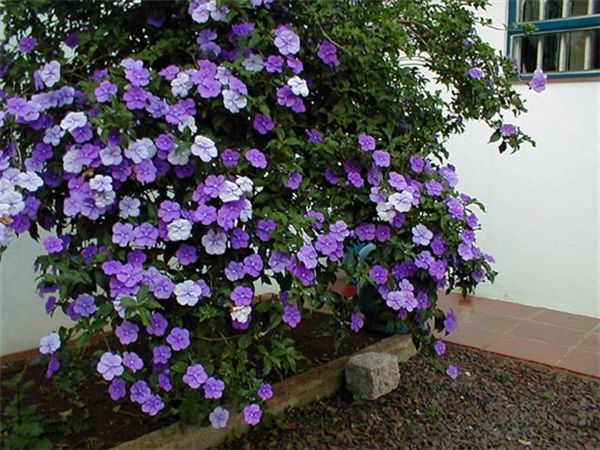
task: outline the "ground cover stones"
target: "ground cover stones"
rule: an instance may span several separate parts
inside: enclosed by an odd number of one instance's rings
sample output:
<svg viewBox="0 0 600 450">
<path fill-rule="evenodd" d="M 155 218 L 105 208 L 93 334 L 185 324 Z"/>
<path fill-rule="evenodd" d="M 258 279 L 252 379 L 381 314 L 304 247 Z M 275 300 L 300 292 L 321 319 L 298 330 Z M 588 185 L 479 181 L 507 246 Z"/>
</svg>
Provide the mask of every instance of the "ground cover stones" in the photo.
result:
<svg viewBox="0 0 600 450">
<path fill-rule="evenodd" d="M 351 357 L 348 362 L 345 368 L 345 372 L 346 384 L 348 388 L 359 393 L 362 399 L 373 400 L 378 398 L 394 390 L 398 385 L 400 377 L 398 361 L 398 357 L 388 353 L 366 352 Z"/>
</svg>

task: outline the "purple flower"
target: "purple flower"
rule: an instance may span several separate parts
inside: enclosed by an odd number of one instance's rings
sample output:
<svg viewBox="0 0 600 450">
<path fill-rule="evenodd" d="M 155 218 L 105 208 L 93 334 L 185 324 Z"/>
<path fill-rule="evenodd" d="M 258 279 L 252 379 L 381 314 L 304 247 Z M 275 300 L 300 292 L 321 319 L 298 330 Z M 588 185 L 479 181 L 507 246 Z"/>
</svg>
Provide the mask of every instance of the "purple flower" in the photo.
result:
<svg viewBox="0 0 600 450">
<path fill-rule="evenodd" d="M 221 159 L 223 163 L 226 167 L 236 167 L 239 161 L 239 153 L 234 150 L 230 149 L 226 149 L 222 152 L 221 157 Z"/>
<path fill-rule="evenodd" d="M 233 24 L 232 29 L 233 34 L 239 37 L 247 37 L 254 30 L 255 26 L 255 24 L 251 22 L 240 22 L 242 23 Z"/>
<path fill-rule="evenodd" d="M 512 124 L 506 123 L 501 125 L 500 132 L 503 137 L 510 137 L 515 135 L 518 134 L 518 127 Z"/>
<path fill-rule="evenodd" d="M 263 383 L 258 391 L 258 395 L 263 401 L 267 401 L 273 397 L 273 393 L 272 386 L 268 383 Z"/>
<path fill-rule="evenodd" d="M 60 361 L 57 357 L 53 356 L 52 356 L 49 361 L 47 367 L 45 376 L 47 379 L 51 379 L 54 375 L 60 368 Z"/>
<path fill-rule="evenodd" d="M 135 240 L 134 230 L 134 226 L 129 223 L 122 224 L 118 222 L 113 225 L 112 230 L 112 242 L 122 247 L 127 247 L 131 241 Z"/>
<path fill-rule="evenodd" d="M 154 416 L 163 409 L 164 409 L 165 405 L 160 396 L 156 395 L 151 395 L 142 403 L 142 411 L 150 416 Z"/>
<path fill-rule="evenodd" d="M 92 295 L 82 294 L 78 296 L 73 305 L 73 310 L 78 316 L 83 317 L 88 317 L 95 313 L 97 310 L 95 303 L 95 299 Z"/>
<path fill-rule="evenodd" d="M 360 312 L 356 311 L 354 311 L 351 316 L 351 321 L 350 326 L 351 330 L 355 332 L 359 332 L 362 328 L 364 325 L 364 320 L 363 316 Z"/>
<path fill-rule="evenodd" d="M 266 156 L 259 150 L 254 148 L 249 150 L 245 153 L 245 158 L 253 167 L 258 168 L 264 169 L 267 167 L 267 163 Z"/>
<path fill-rule="evenodd" d="M 60 79 L 60 72 L 61 68 L 60 64 L 56 61 L 51 61 L 43 66 L 39 71 L 40 77 L 45 86 L 50 87 L 54 86 Z"/>
<path fill-rule="evenodd" d="M 97 365 L 97 371 L 102 375 L 105 380 L 110 381 L 114 378 L 119 376 L 123 374 L 124 370 L 122 363 L 122 359 L 119 355 L 109 352 L 105 352 L 102 356 L 100 360 Z"/>
<path fill-rule="evenodd" d="M 116 401 L 126 396 L 126 383 L 123 379 L 119 378 L 114 378 L 108 388 L 109 394 L 112 400 Z"/>
<path fill-rule="evenodd" d="M 451 333 L 455 332 L 458 328 L 457 317 L 455 313 L 451 310 L 446 314 L 446 316 L 444 322 L 444 326 L 445 330 L 447 333 Z"/>
<path fill-rule="evenodd" d="M 423 170 L 425 166 L 425 160 L 421 157 L 417 155 L 414 155 L 410 157 L 410 165 L 412 170 L 416 173 L 421 173 Z"/>
<path fill-rule="evenodd" d="M 258 222 L 255 234 L 261 241 L 266 242 L 270 241 L 272 232 L 276 229 L 277 225 L 275 221 L 271 219 L 262 219 Z"/>
<path fill-rule="evenodd" d="M 203 386 L 204 391 L 204 395 L 206 399 L 218 399 L 222 397 L 222 394 L 225 387 L 225 383 L 221 380 L 213 377 L 209 377 L 206 381 Z"/>
<path fill-rule="evenodd" d="M 99 85 L 94 92 L 96 99 L 99 103 L 104 103 L 109 101 L 111 97 L 116 95 L 118 91 L 117 85 L 112 83 L 108 81 L 102 81 Z"/>
<path fill-rule="evenodd" d="M 535 92 L 540 93 L 544 91 L 546 87 L 547 75 L 543 73 L 542 69 L 536 69 L 531 79 L 528 84 L 529 84 L 530 88 L 534 90 Z"/>
<path fill-rule="evenodd" d="M 383 267 L 379 265 L 375 265 L 370 269 L 369 274 L 370 278 L 378 285 L 382 285 L 386 283 L 388 279 L 388 270 Z"/>
<path fill-rule="evenodd" d="M 361 134 L 358 138 L 359 147 L 364 151 L 371 151 L 375 150 L 376 146 L 376 142 L 374 137 L 370 135 L 365 134 Z"/>
<path fill-rule="evenodd" d="M 149 223 L 145 222 L 135 228 L 134 232 L 135 242 L 136 246 L 143 247 L 152 248 L 156 245 L 156 241 L 158 237 L 158 231 L 156 227 Z"/>
<path fill-rule="evenodd" d="M 179 351 L 184 350 L 189 347 L 190 343 L 190 334 L 187 329 L 175 327 L 171 331 L 167 337 L 166 340 L 174 351 Z"/>
<path fill-rule="evenodd" d="M 464 207 L 460 201 L 452 197 L 447 200 L 446 204 L 447 204 L 448 211 L 453 218 L 457 220 L 462 220 L 464 217 Z"/>
<path fill-rule="evenodd" d="M 321 133 L 316 129 L 312 129 L 306 130 L 306 133 L 310 142 L 317 143 L 322 143 L 323 141 L 323 137 Z"/>
<path fill-rule="evenodd" d="M 277 55 L 272 55 L 267 58 L 267 59 L 265 63 L 265 67 L 268 73 L 281 73 L 283 70 L 284 59 L 281 56 Z"/>
<path fill-rule="evenodd" d="M 152 349 L 153 356 L 152 361 L 155 364 L 167 364 L 172 355 L 171 348 L 165 345 L 159 345 Z"/>
<path fill-rule="evenodd" d="M 216 429 L 223 428 L 226 426 L 229 418 L 229 411 L 221 407 L 217 407 L 209 414 L 209 418 L 212 427 Z"/>
<path fill-rule="evenodd" d="M 24 54 L 29 52 L 33 50 L 37 45 L 38 42 L 36 38 L 32 36 L 24 36 L 19 42 L 19 51 Z"/>
<path fill-rule="evenodd" d="M 150 317 L 150 325 L 146 326 L 146 330 L 150 335 L 159 336 L 163 336 L 168 326 L 168 322 L 161 313 L 155 312 Z"/>
<path fill-rule="evenodd" d="M 59 253 L 64 249 L 64 245 L 63 241 L 59 238 L 50 236 L 50 237 L 45 238 L 43 242 L 43 245 L 45 249 L 48 253 Z"/>
<path fill-rule="evenodd" d="M 437 355 L 439 356 L 443 356 L 446 352 L 446 344 L 441 340 L 436 340 L 435 344 L 434 345 L 434 349 Z"/>
<path fill-rule="evenodd" d="M 257 114 L 254 119 L 253 124 L 254 129 L 260 133 L 260 134 L 265 135 L 270 131 L 274 129 L 275 125 L 270 117 L 262 114 Z"/>
<path fill-rule="evenodd" d="M 303 63 L 297 58 L 293 56 L 288 56 L 287 59 L 287 66 L 291 69 L 294 74 L 298 74 L 302 72 L 304 69 Z"/>
<path fill-rule="evenodd" d="M 284 55 L 296 54 L 300 49 L 300 40 L 297 34 L 293 30 L 290 26 L 286 25 L 279 25 L 274 31 L 275 36 L 274 43 L 279 50 L 280 54 Z"/>
<path fill-rule="evenodd" d="M 379 150 L 375 150 L 372 155 L 374 164 L 377 167 L 389 167 L 390 165 L 391 160 L 390 155 L 387 151 Z"/>
<path fill-rule="evenodd" d="M 421 245 L 425 246 L 428 245 L 433 237 L 433 233 L 425 226 L 422 224 L 418 224 L 412 228 L 413 242 L 416 245 Z"/>
<path fill-rule="evenodd" d="M 455 380 L 458 376 L 460 372 L 460 367 L 457 365 L 449 365 L 445 373 L 446 373 L 447 376 L 453 380 Z"/>
<path fill-rule="evenodd" d="M 230 298 L 237 307 L 252 305 L 253 295 L 254 295 L 253 290 L 249 287 L 243 286 L 239 286 L 234 288 L 230 295 Z"/>
<path fill-rule="evenodd" d="M 253 426 L 258 424 L 260 422 L 262 415 L 262 410 L 258 404 L 252 404 L 244 407 L 243 411 L 245 422 L 249 425 Z"/>
<path fill-rule="evenodd" d="M 133 87 L 128 88 L 123 97 L 126 103 L 127 108 L 131 110 L 142 109 L 146 108 L 146 103 L 148 99 L 148 93 L 140 87 L 133 86 Z"/>
<path fill-rule="evenodd" d="M 337 57 L 337 48 L 332 42 L 328 41 L 324 41 L 319 44 L 317 55 L 320 59 L 326 64 L 332 67 L 336 67 L 340 65 L 340 63 Z"/>
<path fill-rule="evenodd" d="M 198 259 L 196 248 L 194 246 L 187 244 L 182 244 L 176 252 L 175 255 L 179 262 L 184 266 L 186 266 L 195 263 Z"/>
<path fill-rule="evenodd" d="M 295 305 L 289 305 L 284 308 L 283 317 L 282 316 L 283 322 L 290 326 L 291 328 L 295 328 L 299 324 L 301 320 L 301 314 L 299 310 Z"/>
<path fill-rule="evenodd" d="M 143 380 L 139 380 L 131 385 L 130 390 L 130 400 L 135 403 L 142 404 L 152 395 L 152 393 L 147 383 Z"/>
<path fill-rule="evenodd" d="M 121 325 L 117 326 L 115 330 L 115 334 L 119 340 L 122 345 L 126 345 L 137 341 L 139 328 L 136 324 L 128 321 L 124 321 Z"/>
<path fill-rule="evenodd" d="M 183 382 L 191 388 L 193 389 L 197 389 L 206 382 L 208 378 L 206 372 L 201 364 L 194 364 L 188 366 L 186 372 L 183 376 Z"/>
<path fill-rule="evenodd" d="M 291 172 L 288 176 L 288 177 L 287 181 L 283 184 L 288 188 L 294 190 L 298 189 L 301 183 L 303 178 L 301 173 L 299 172 Z"/>
<path fill-rule="evenodd" d="M 166 200 L 161 202 L 160 206 L 158 210 L 158 217 L 162 219 L 162 220 L 166 222 L 170 222 L 180 218 L 181 216 L 181 206 L 176 202 Z"/>
<path fill-rule="evenodd" d="M 123 366 L 128 368 L 135 373 L 143 368 L 144 364 L 142 360 L 137 353 L 133 352 L 124 352 L 122 359 Z"/>
<path fill-rule="evenodd" d="M 473 79 L 480 79 L 484 77 L 484 73 L 481 69 L 477 68 L 470 68 L 468 71 L 469 76 Z"/>
</svg>

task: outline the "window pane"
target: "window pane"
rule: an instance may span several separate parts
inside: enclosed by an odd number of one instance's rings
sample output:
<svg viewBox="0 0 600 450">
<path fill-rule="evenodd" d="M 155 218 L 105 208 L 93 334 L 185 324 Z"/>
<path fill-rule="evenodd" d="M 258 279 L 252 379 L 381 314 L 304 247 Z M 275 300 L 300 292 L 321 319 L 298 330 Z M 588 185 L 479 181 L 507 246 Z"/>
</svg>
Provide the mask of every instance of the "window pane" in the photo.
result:
<svg viewBox="0 0 600 450">
<path fill-rule="evenodd" d="M 560 53 L 560 36 L 557 34 L 548 34 L 543 36 L 543 52 L 542 69 L 547 72 L 552 71 L 558 71 L 559 67 Z"/>
<path fill-rule="evenodd" d="M 596 30 L 591 32 L 591 54 L 590 69 L 595 70 L 600 69 L 600 30 Z"/>
<path fill-rule="evenodd" d="M 547 0 L 545 6 L 545 10 L 544 19 L 552 19 L 561 18 L 562 16 L 563 0 Z"/>
<path fill-rule="evenodd" d="M 577 16 L 588 15 L 588 4 L 590 0 L 568 0 L 569 2 L 567 10 L 567 16 Z"/>
<path fill-rule="evenodd" d="M 535 21 L 540 20 L 539 14 L 540 10 L 540 0 L 522 0 L 521 5 L 521 21 L 524 22 Z"/>
<path fill-rule="evenodd" d="M 585 39 L 587 32 L 583 32 L 574 32 L 566 33 L 567 53 L 567 60 L 566 69 L 569 71 L 581 71 L 585 69 L 584 63 L 585 61 Z"/>
<path fill-rule="evenodd" d="M 534 72 L 536 68 L 537 64 L 537 46 L 538 38 L 532 37 L 519 37 L 514 40 L 519 41 L 515 44 L 520 44 L 520 51 L 519 72 L 525 74 Z"/>
</svg>

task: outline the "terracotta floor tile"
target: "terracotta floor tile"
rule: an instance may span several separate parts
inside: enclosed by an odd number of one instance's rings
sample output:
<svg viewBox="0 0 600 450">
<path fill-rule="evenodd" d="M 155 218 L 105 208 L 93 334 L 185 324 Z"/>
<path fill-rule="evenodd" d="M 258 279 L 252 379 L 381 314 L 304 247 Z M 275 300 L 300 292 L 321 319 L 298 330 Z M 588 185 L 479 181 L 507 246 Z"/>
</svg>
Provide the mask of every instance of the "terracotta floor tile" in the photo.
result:
<svg viewBox="0 0 600 450">
<path fill-rule="evenodd" d="M 556 326 L 544 323 L 533 321 L 525 321 L 510 332 L 511 335 L 534 339 L 554 344 L 570 346 L 576 346 L 584 337 L 586 333 L 582 331 L 566 328 Z"/>
<path fill-rule="evenodd" d="M 488 300 L 484 302 L 474 302 L 475 308 L 490 314 L 500 315 L 522 319 L 529 319 L 540 314 L 543 310 L 539 308 L 507 302 L 496 300 Z"/>
<path fill-rule="evenodd" d="M 594 376 L 596 377 L 600 377 L 600 354 L 595 352 L 590 352 L 574 349 L 560 361 L 559 366 L 576 372 Z"/>
<path fill-rule="evenodd" d="M 541 363 L 556 366 L 558 361 L 566 354 L 570 347 L 548 343 L 540 341 L 522 337 L 510 335 L 501 335 L 484 349 L 494 352 L 518 358 Z"/>
<path fill-rule="evenodd" d="M 592 332 L 579 344 L 577 348 L 588 351 L 600 352 L 600 334 Z"/>
<path fill-rule="evenodd" d="M 489 314 L 479 309 L 475 308 L 471 314 L 464 317 L 463 323 L 467 326 L 474 324 L 480 327 L 490 329 L 499 332 L 506 332 L 525 322 L 525 321 L 513 317 L 503 316 L 504 315 Z M 462 317 L 459 314 L 459 325 L 460 327 Z"/>
<path fill-rule="evenodd" d="M 459 327 L 456 332 L 442 338 L 443 339 L 449 342 L 465 345 L 478 348 L 483 348 L 499 338 L 500 333 L 489 328 L 480 327 L 472 324 L 468 325 L 459 323 Z"/>
<path fill-rule="evenodd" d="M 592 317 L 583 316 L 550 310 L 544 310 L 542 313 L 535 317 L 535 321 L 542 322 L 583 331 L 590 331 L 599 326 L 600 320 Z"/>
</svg>

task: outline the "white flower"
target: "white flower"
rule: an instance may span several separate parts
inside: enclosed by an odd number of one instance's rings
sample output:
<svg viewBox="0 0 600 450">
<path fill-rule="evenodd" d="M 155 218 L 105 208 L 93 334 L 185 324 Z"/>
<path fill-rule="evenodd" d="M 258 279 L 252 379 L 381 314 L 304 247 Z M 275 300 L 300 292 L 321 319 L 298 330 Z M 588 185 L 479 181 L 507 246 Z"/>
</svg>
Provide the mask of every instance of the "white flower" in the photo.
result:
<svg viewBox="0 0 600 450">
<path fill-rule="evenodd" d="M 253 183 L 251 179 L 245 176 L 238 176 L 236 180 L 236 183 L 244 193 L 251 193 L 253 189 Z"/>
<path fill-rule="evenodd" d="M 109 191 L 93 191 L 93 195 L 95 206 L 99 208 L 104 208 L 113 204 L 116 198 L 116 193 L 111 190 Z"/>
<path fill-rule="evenodd" d="M 204 162 L 208 162 L 217 156 L 217 149 L 215 143 L 211 139 L 204 136 L 199 135 L 195 137 L 194 142 L 191 147 L 191 153 L 197 156 Z"/>
<path fill-rule="evenodd" d="M 200 299 L 202 294 L 202 290 L 199 285 L 195 282 L 191 280 L 187 280 L 183 282 L 176 284 L 174 289 L 174 293 L 176 296 L 176 301 L 181 305 L 193 306 L 197 304 Z"/>
<path fill-rule="evenodd" d="M 168 224 L 167 228 L 168 232 L 168 236 L 171 241 L 180 241 L 187 240 L 191 235 L 192 224 L 188 220 L 184 219 L 178 219 Z"/>
<path fill-rule="evenodd" d="M 247 98 L 234 90 L 226 89 L 222 91 L 224 107 L 233 113 L 238 113 L 242 109 L 246 107 L 247 103 Z"/>
<path fill-rule="evenodd" d="M 180 149 L 176 148 L 171 151 L 167 157 L 167 161 L 173 165 L 185 165 L 189 163 L 190 156 L 191 152 L 190 149 Z"/>
<path fill-rule="evenodd" d="M 87 118 L 84 112 L 69 112 L 63 119 L 60 124 L 60 128 L 64 130 L 70 131 L 70 132 L 78 128 L 84 127 L 87 123 Z"/>
<path fill-rule="evenodd" d="M 288 80 L 287 84 L 291 89 L 294 94 L 299 96 L 306 97 L 309 93 L 308 87 L 306 81 L 298 76 L 294 76 Z"/>
<path fill-rule="evenodd" d="M 7 246 L 14 236 L 13 230 L 11 229 L 7 226 L 2 223 L 0 223 L 0 247 L 5 246 Z"/>
<path fill-rule="evenodd" d="M 0 216 L 13 215 L 19 214 L 25 208 L 25 204 L 22 197 L 20 193 L 19 193 L 13 189 L 6 190 L 0 191 Z"/>
<path fill-rule="evenodd" d="M 244 306 L 232 306 L 231 308 L 230 315 L 232 319 L 237 321 L 241 323 L 246 323 L 248 320 L 252 312 L 252 309 L 250 305 Z"/>
<path fill-rule="evenodd" d="M 180 72 L 171 82 L 171 90 L 173 95 L 177 97 L 184 97 L 188 96 L 190 90 L 193 86 L 192 81 L 188 73 L 184 72 Z"/>
<path fill-rule="evenodd" d="M 82 162 L 78 159 L 78 151 L 75 147 L 65 153 L 63 157 L 63 168 L 66 172 L 75 174 L 79 173 L 83 170 L 83 166 Z"/>
<path fill-rule="evenodd" d="M 387 202 L 383 202 L 378 204 L 376 208 L 378 213 L 378 217 L 382 220 L 387 222 L 391 222 L 394 218 L 396 214 L 396 211 L 391 203 Z"/>
<path fill-rule="evenodd" d="M 47 87 L 51 87 L 55 84 L 60 80 L 60 73 L 61 65 L 56 61 L 51 61 L 43 66 L 39 72 L 41 78 L 44 83 Z"/>
<path fill-rule="evenodd" d="M 40 341 L 40 345 L 39 352 L 45 355 L 52 354 L 60 348 L 61 344 L 60 338 L 57 332 L 53 332 L 48 335 L 41 338 Z"/>
<path fill-rule="evenodd" d="M 211 229 L 202 237 L 201 241 L 204 247 L 207 254 L 214 255 L 221 255 L 225 253 L 226 249 L 227 237 L 225 233 L 220 232 L 216 232 Z"/>
<path fill-rule="evenodd" d="M 229 85 L 229 77 L 232 75 L 231 70 L 223 66 L 219 66 L 217 69 L 217 73 L 215 77 L 215 79 L 221 83 L 223 85 Z"/>
<path fill-rule="evenodd" d="M 121 164 L 123 160 L 121 148 L 117 146 L 110 146 L 103 148 L 100 152 L 100 157 L 103 165 L 108 166 L 117 165 Z"/>
<path fill-rule="evenodd" d="M 186 128 L 190 130 L 192 134 L 196 133 L 197 132 L 197 128 L 194 117 L 190 116 L 186 118 L 186 120 L 178 124 L 177 127 L 180 132 L 184 132 Z"/>
<path fill-rule="evenodd" d="M 258 72 L 262 70 L 264 66 L 263 58 L 259 55 L 253 54 L 242 62 L 243 67 L 247 70 L 251 72 Z"/>
<path fill-rule="evenodd" d="M 151 139 L 147 138 L 142 138 L 130 143 L 129 147 L 124 151 L 125 155 L 135 163 L 138 164 L 145 160 L 150 159 L 156 154 L 157 150 L 155 145 Z"/>
<path fill-rule="evenodd" d="M 43 138 L 43 142 L 50 145 L 55 146 L 59 144 L 61 139 L 64 135 L 65 131 L 61 129 L 58 125 L 56 125 L 47 129 Z"/>
<path fill-rule="evenodd" d="M 90 179 L 89 184 L 91 189 L 95 191 L 101 191 L 99 192 L 108 191 L 113 191 L 112 183 L 112 179 L 110 176 L 102 175 L 96 175 Z"/>
<path fill-rule="evenodd" d="M 27 171 L 19 174 L 17 184 L 21 187 L 31 192 L 37 191 L 44 183 L 41 177 L 34 172 Z"/>
<path fill-rule="evenodd" d="M 242 210 L 240 214 L 240 219 L 242 222 L 246 222 L 250 220 L 251 219 L 253 214 L 252 211 L 252 204 L 248 199 L 244 199 L 244 204 Z"/>
<path fill-rule="evenodd" d="M 224 202 L 236 201 L 240 199 L 243 194 L 242 189 L 236 183 L 226 180 L 222 186 L 219 194 L 219 198 Z"/>
<path fill-rule="evenodd" d="M 407 191 L 403 191 L 400 193 L 394 193 L 388 198 L 388 202 L 391 203 L 395 210 L 399 212 L 406 212 L 411 209 L 414 198 L 411 192 Z"/>
</svg>

